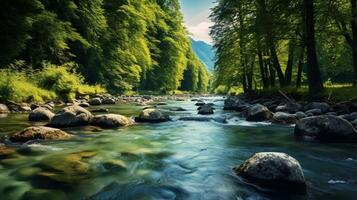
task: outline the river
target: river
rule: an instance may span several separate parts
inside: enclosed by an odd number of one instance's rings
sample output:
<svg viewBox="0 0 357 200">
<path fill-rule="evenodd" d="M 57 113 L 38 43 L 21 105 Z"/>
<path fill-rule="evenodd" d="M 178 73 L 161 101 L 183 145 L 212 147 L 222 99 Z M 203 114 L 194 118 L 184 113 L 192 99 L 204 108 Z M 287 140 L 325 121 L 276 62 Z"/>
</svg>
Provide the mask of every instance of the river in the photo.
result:
<svg viewBox="0 0 357 200">
<path fill-rule="evenodd" d="M 293 126 L 279 126 L 266 123 L 250 123 L 235 117 L 236 113 L 223 111 L 223 98 L 211 98 L 206 100 L 215 104 L 216 111 L 212 118 L 229 117 L 228 123 L 220 123 L 213 120 L 204 122 L 176 120 L 183 116 L 197 116 L 196 107 L 192 101 L 172 102 L 159 107 L 170 114 L 174 120 L 170 122 L 158 124 L 140 124 L 118 129 L 100 129 L 93 127 L 70 128 L 64 130 L 75 135 L 73 139 L 66 141 L 48 141 L 28 143 L 24 145 L 8 144 L 18 149 L 14 157 L 0 159 L 0 200 L 35 199 L 91 199 L 95 200 L 118 199 L 156 199 L 160 200 L 183 199 L 197 200 L 252 199 L 356 199 L 357 193 L 357 145 L 341 144 L 324 144 L 298 141 L 293 137 Z M 266 190 L 247 183 L 234 175 L 231 170 L 233 166 L 240 164 L 254 153 L 267 152 L 284 152 L 296 158 L 302 166 L 307 181 L 308 191 L 307 195 L 299 196 L 281 192 Z M 0 118 L 0 136 L 8 135 L 31 125 L 26 114 L 11 114 Z M 113 112 L 129 116 L 137 116 L 142 107 L 128 104 L 107 106 Z M 182 107 L 188 111 L 174 112 L 168 110 L 172 107 Z"/>
</svg>

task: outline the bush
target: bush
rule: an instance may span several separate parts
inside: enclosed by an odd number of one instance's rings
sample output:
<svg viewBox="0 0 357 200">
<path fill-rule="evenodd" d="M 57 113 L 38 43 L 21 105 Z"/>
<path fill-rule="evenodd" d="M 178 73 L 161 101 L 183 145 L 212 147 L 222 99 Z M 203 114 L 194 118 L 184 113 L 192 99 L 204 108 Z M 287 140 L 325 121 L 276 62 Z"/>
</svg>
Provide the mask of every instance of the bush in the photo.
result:
<svg viewBox="0 0 357 200">
<path fill-rule="evenodd" d="M 33 102 L 31 101 L 42 102 L 57 98 L 56 97 L 56 93 L 43 89 L 39 88 L 35 83 L 28 78 L 24 72 L 20 72 L 9 70 L 0 70 L 0 77 L 4 77 L 0 79 L 0 101 L 5 102 L 6 100 L 10 100 L 18 102 Z"/>
<path fill-rule="evenodd" d="M 105 89 L 97 85 L 96 86 L 92 86 L 84 84 L 83 77 L 75 72 L 73 69 L 75 64 L 69 63 L 59 66 L 54 65 L 45 63 L 42 71 L 38 74 L 36 79 L 39 86 L 55 92 L 59 97 L 66 100 L 73 99 L 78 95 L 89 95 L 101 93 L 106 93 Z"/>
</svg>

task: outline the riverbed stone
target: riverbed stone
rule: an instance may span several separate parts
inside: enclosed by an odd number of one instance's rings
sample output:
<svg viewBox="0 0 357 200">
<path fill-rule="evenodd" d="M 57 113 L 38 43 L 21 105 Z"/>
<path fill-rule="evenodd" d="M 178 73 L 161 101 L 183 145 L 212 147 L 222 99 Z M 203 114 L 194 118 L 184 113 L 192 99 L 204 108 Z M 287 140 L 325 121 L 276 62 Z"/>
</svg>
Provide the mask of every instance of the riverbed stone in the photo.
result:
<svg viewBox="0 0 357 200">
<path fill-rule="evenodd" d="M 278 112 L 273 115 L 272 122 L 276 124 L 295 124 L 297 119 L 297 117 L 293 114 L 286 113 L 282 112 Z"/>
<path fill-rule="evenodd" d="M 4 104 L 0 104 L 0 114 L 9 113 L 10 111 L 8 107 Z"/>
<path fill-rule="evenodd" d="M 286 103 L 288 104 L 281 105 L 276 107 L 275 111 L 278 112 L 286 112 L 292 114 L 293 114 L 301 110 L 302 108 L 302 106 L 298 103 Z"/>
<path fill-rule="evenodd" d="M 357 132 L 351 123 L 346 120 L 336 116 L 329 116 L 323 115 L 325 116 L 317 116 L 305 118 L 297 121 L 295 128 L 295 136 L 299 138 L 305 139 L 312 139 L 321 141 L 326 142 L 357 142 Z"/>
<path fill-rule="evenodd" d="M 307 115 L 303 112 L 298 112 L 296 113 L 295 114 L 296 118 L 298 119 L 302 119 L 308 117 L 308 115 Z"/>
<path fill-rule="evenodd" d="M 90 99 L 88 103 L 93 106 L 97 106 L 102 104 L 102 102 L 101 98 L 98 97 Z"/>
<path fill-rule="evenodd" d="M 214 114 L 214 108 L 211 106 L 207 104 L 204 105 L 199 107 L 198 110 L 198 114 L 201 115 L 209 115 Z"/>
<path fill-rule="evenodd" d="M 331 111 L 331 107 L 328 103 L 322 102 L 312 102 L 308 104 L 304 107 L 305 112 L 306 111 L 315 109 L 319 109 L 322 113 L 326 113 L 330 111 Z"/>
<path fill-rule="evenodd" d="M 164 114 L 158 109 L 148 108 L 150 109 L 145 109 L 141 112 L 139 116 L 135 118 L 135 121 L 138 122 L 158 123 L 162 122 L 166 122 L 171 120 L 169 116 L 165 114 Z"/>
<path fill-rule="evenodd" d="M 294 158 L 284 153 L 270 152 L 265 152 L 261 153 L 257 153 L 255 154 L 241 165 L 233 168 L 234 172 L 239 176 L 243 177 L 243 178 L 260 186 L 285 191 L 300 193 L 306 193 L 306 184 L 304 175 L 301 167 L 298 161 Z"/>
<path fill-rule="evenodd" d="M 48 125 L 48 126 L 55 127 L 73 127 L 77 126 L 88 125 L 92 117 L 92 114 L 87 110 L 86 109 L 79 106 L 70 106 L 65 108 L 64 108 L 55 115 L 51 120 Z"/>
<path fill-rule="evenodd" d="M 94 116 L 91 122 L 91 124 L 97 126 L 105 128 L 112 128 L 126 126 L 130 125 L 132 123 L 130 119 L 122 115 L 112 114 L 107 114 L 103 115 L 100 115 Z"/>
<path fill-rule="evenodd" d="M 55 140 L 68 139 L 72 136 L 71 135 L 59 129 L 52 128 L 48 127 L 29 127 L 19 132 L 14 134 L 9 137 L 10 141 L 15 142 L 24 143 L 28 141 L 35 140 Z"/>
<path fill-rule="evenodd" d="M 199 101 L 194 105 L 198 106 L 202 106 L 206 104 L 204 101 Z"/>
<path fill-rule="evenodd" d="M 111 104 L 116 104 L 116 100 L 113 98 L 106 98 L 101 102 L 104 104 L 110 105 Z"/>
<path fill-rule="evenodd" d="M 313 116 L 322 115 L 322 111 L 319 109 L 310 109 L 312 110 L 307 110 L 305 113 L 309 116 Z"/>
<path fill-rule="evenodd" d="M 249 121 L 258 122 L 263 121 L 267 121 L 269 120 L 273 117 L 273 113 L 266 107 L 260 104 L 258 104 L 251 106 L 247 111 L 247 115 L 246 120 Z"/>
<path fill-rule="evenodd" d="M 31 111 L 28 117 L 29 121 L 43 121 L 52 119 L 52 118 L 55 114 L 51 111 L 46 108 L 42 107 L 38 107 L 40 108 L 36 108 L 35 110 Z"/>
<path fill-rule="evenodd" d="M 90 107 L 90 104 L 86 102 L 81 102 L 83 103 L 79 103 L 78 106 L 85 108 L 86 108 Z"/>
</svg>

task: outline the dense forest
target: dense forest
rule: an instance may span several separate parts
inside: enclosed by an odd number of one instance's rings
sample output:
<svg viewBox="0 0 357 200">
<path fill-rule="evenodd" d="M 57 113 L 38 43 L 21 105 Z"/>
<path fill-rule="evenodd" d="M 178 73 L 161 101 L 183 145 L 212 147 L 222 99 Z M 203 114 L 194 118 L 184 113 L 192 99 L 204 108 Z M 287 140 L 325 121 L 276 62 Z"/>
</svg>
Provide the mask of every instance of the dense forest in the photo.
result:
<svg viewBox="0 0 357 200">
<path fill-rule="evenodd" d="M 309 86 L 311 94 L 317 94 L 322 91 L 324 86 L 333 85 L 352 85 L 357 79 L 357 0 L 302 0 L 298 1 L 288 0 L 221 0 L 213 10 L 211 17 L 215 24 L 211 32 L 217 49 L 216 74 L 214 82 L 215 86 L 225 86 L 227 90 L 233 87 L 242 87 L 246 93 L 258 90 L 273 88 L 297 88 Z"/>
<path fill-rule="evenodd" d="M 45 0 L 2 0 L 0 8 L 0 41 L 2 45 L 0 52 L 1 77 L 5 77 L 0 80 L 0 93 L 2 99 L 12 99 L 20 101 L 50 99 L 57 96 L 69 98 L 79 94 L 88 94 L 107 91 L 111 93 L 122 94 L 128 94 L 141 91 L 155 91 L 165 93 L 170 91 L 179 90 L 194 92 L 206 92 L 208 84 L 209 75 L 206 69 L 193 52 L 187 31 L 182 24 L 183 19 L 178 0 L 63 0 L 59 1 Z"/>
</svg>

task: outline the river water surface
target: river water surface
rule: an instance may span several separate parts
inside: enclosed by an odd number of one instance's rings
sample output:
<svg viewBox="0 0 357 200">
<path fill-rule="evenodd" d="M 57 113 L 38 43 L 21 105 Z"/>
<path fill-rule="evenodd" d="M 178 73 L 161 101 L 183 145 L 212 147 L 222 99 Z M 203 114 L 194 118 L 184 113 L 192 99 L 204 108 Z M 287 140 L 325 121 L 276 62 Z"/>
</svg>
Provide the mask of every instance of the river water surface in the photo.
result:
<svg viewBox="0 0 357 200">
<path fill-rule="evenodd" d="M 223 99 L 219 98 L 206 99 L 216 105 L 216 112 L 212 117 L 220 118 L 224 117 L 231 118 L 224 124 L 213 120 L 204 122 L 192 121 L 181 121 L 176 119 L 183 116 L 197 117 L 196 107 L 192 101 L 172 102 L 165 106 L 159 106 L 163 111 L 167 111 L 174 119 L 172 122 L 157 124 L 136 124 L 132 126 L 115 130 L 109 129 L 104 130 L 93 127 L 84 127 L 64 130 L 75 135 L 74 139 L 67 141 L 32 142 L 24 145 L 8 144 L 18 149 L 15 156 L 8 158 L 0 158 L 0 200 L 35 199 L 90 199 L 97 200 L 156 199 L 160 200 L 183 199 L 201 200 L 240 199 L 357 199 L 357 145 L 308 143 L 295 140 L 292 127 L 271 125 L 262 123 L 249 123 L 237 117 L 235 113 L 223 111 Z M 304 196 L 295 196 L 287 193 L 265 190 L 245 182 L 234 175 L 231 170 L 233 166 L 240 164 L 254 153 L 266 151 L 283 152 L 295 157 L 301 164 L 308 184 L 308 194 Z M 0 117 L 0 136 L 8 135 L 31 125 L 27 120 L 27 114 L 12 114 Z M 138 116 L 142 107 L 130 105 L 109 106 L 111 112 L 131 116 Z M 184 112 L 172 112 L 168 110 L 173 107 L 181 107 L 189 110 Z"/>
</svg>

